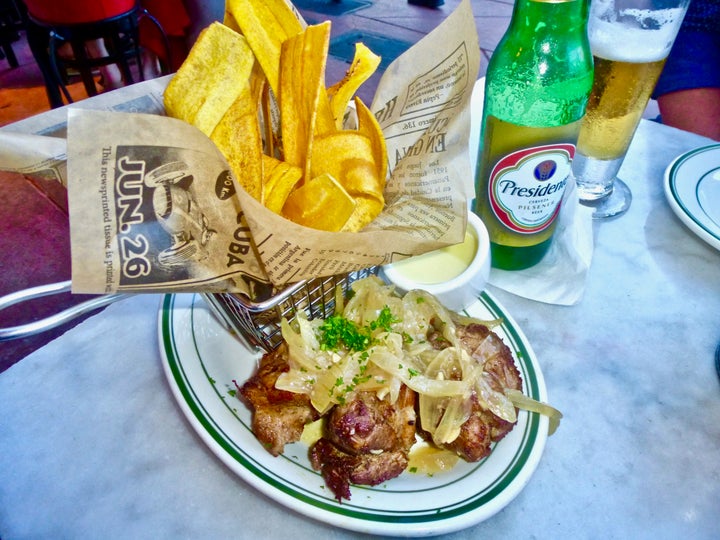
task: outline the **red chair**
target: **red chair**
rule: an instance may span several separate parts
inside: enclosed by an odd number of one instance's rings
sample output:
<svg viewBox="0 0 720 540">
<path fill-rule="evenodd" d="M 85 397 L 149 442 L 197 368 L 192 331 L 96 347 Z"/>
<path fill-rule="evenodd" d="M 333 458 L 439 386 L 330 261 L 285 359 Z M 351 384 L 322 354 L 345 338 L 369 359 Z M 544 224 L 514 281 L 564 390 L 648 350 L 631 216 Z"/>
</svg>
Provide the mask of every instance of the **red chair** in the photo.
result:
<svg viewBox="0 0 720 540">
<path fill-rule="evenodd" d="M 24 0 L 30 16 L 35 19 L 53 25 L 71 25 L 83 23 L 93 23 L 112 18 L 137 8 L 136 0 L 78 0 L 62 2 L 50 0 Z"/>
<path fill-rule="evenodd" d="M 139 40 L 139 20 L 144 17 L 151 21 L 166 40 L 161 24 L 135 0 L 76 0 L 65 2 L 54 0 L 25 0 L 27 11 L 28 42 L 44 77 L 49 100 L 53 108 L 64 104 L 60 92 L 68 103 L 73 102 L 66 87 L 69 70 L 75 70 L 79 73 L 88 96 L 97 95 L 94 73 L 101 67 L 116 64 L 121 72 L 124 85 L 132 84 L 134 79 L 130 64 L 137 66 L 139 80 L 143 80 L 141 48 Z M 88 43 L 104 43 L 107 52 L 99 55 L 88 53 Z M 60 47 L 67 42 L 73 52 L 71 57 L 59 54 Z"/>
</svg>

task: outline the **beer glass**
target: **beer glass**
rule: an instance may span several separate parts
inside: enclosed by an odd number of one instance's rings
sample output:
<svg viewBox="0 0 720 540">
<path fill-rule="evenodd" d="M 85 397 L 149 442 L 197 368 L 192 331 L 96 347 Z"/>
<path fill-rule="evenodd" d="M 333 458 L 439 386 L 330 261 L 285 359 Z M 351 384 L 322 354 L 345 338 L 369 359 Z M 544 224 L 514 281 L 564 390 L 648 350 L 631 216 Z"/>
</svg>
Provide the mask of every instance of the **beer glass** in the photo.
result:
<svg viewBox="0 0 720 540">
<path fill-rule="evenodd" d="M 603 218 L 621 214 L 630 206 L 632 195 L 627 185 L 617 178 L 617 174 L 679 29 L 690 0 L 591 0 L 588 24 L 588 32 L 595 68 L 593 87 L 581 126 L 572 167 L 581 203 L 593 207 L 593 218 Z"/>
</svg>

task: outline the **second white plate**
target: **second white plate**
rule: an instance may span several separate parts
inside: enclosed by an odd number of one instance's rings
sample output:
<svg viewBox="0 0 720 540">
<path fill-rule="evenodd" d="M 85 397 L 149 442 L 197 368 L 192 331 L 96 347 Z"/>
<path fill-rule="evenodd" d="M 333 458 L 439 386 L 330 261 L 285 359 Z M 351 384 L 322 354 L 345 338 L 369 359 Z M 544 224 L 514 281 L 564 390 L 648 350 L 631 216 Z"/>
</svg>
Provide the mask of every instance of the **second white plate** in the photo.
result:
<svg viewBox="0 0 720 540">
<path fill-rule="evenodd" d="M 675 213 L 691 231 L 712 246 L 720 250 L 720 144 L 698 148 L 688 152 L 675 159 L 666 170 L 664 187 L 667 200 Z"/>
</svg>

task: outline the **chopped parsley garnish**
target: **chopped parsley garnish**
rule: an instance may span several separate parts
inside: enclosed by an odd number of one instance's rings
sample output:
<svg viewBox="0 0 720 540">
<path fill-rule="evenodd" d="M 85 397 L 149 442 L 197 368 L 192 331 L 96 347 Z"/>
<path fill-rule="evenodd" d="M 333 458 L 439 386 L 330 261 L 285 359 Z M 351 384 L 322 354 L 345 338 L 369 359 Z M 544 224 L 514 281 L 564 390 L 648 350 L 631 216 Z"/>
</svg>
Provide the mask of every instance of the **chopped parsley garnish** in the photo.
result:
<svg viewBox="0 0 720 540">
<path fill-rule="evenodd" d="M 377 319 L 369 324 L 371 330 L 381 329 L 382 330 L 388 332 L 392 330 L 391 325 L 395 323 L 400 321 L 394 317 L 389 307 L 385 305 L 380 312 Z"/>
<path fill-rule="evenodd" d="M 337 350 L 343 346 L 352 351 L 362 351 L 368 348 L 371 338 L 369 328 L 362 327 L 340 315 L 333 315 L 325 320 L 319 328 L 320 334 L 320 344 L 322 350 Z"/>
<path fill-rule="evenodd" d="M 353 379 L 353 386 L 357 386 L 358 385 L 366 382 L 370 380 L 372 376 L 366 375 L 362 377 L 358 376 L 354 376 Z"/>
<path fill-rule="evenodd" d="M 365 351 L 372 345 L 372 333 L 377 330 L 390 332 L 394 323 L 399 322 L 393 315 L 389 307 L 385 306 L 380 312 L 377 319 L 362 327 L 341 315 L 334 315 L 326 319 L 319 328 L 321 350 L 337 350 L 343 347 L 351 351 Z M 366 360 L 367 356 L 362 359 Z"/>
</svg>

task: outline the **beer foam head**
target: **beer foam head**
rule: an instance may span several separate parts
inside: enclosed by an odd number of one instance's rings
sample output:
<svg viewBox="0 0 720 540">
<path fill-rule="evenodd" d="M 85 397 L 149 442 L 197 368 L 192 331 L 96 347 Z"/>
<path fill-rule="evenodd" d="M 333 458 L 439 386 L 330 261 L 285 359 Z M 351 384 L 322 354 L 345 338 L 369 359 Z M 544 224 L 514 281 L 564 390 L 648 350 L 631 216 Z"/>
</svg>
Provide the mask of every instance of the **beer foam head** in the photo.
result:
<svg viewBox="0 0 720 540">
<path fill-rule="evenodd" d="M 593 54 L 609 60 L 638 63 L 652 62 L 664 59 L 669 53 L 687 8 L 681 7 L 655 10 L 631 8 L 615 11 L 613 0 L 594 0 L 591 4 L 591 11 L 588 23 L 588 32 Z"/>
</svg>

